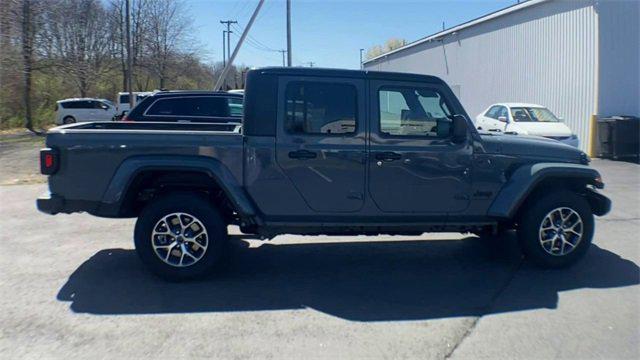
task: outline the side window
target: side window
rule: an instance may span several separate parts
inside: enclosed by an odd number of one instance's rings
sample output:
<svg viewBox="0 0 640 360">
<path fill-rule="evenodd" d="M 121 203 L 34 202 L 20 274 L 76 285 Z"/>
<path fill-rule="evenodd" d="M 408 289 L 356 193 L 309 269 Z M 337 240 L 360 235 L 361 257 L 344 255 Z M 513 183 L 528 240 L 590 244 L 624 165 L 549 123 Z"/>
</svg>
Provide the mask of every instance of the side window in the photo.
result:
<svg viewBox="0 0 640 360">
<path fill-rule="evenodd" d="M 153 103 L 150 108 L 146 111 L 145 115 L 160 116 L 169 116 L 177 114 L 177 107 L 179 103 L 178 99 L 161 99 Z"/>
<path fill-rule="evenodd" d="M 497 115 L 500 108 L 500 106 L 493 106 L 487 111 L 488 112 L 484 115 L 490 118 L 497 119 L 498 115 Z"/>
<path fill-rule="evenodd" d="M 500 106 L 496 118 L 497 119 L 500 117 L 504 117 L 508 119 L 508 111 L 506 107 L 502 106 Z"/>
<path fill-rule="evenodd" d="M 78 101 L 76 104 L 76 108 L 85 109 L 90 109 L 94 108 L 93 101 Z"/>
<path fill-rule="evenodd" d="M 119 96 L 119 100 L 120 104 L 130 103 L 129 102 L 129 96 L 128 94 L 126 95 L 121 95 Z"/>
<path fill-rule="evenodd" d="M 402 87 L 396 88 L 384 87 L 379 90 L 379 111 L 380 131 L 384 134 L 396 136 L 423 136 L 444 138 L 450 135 L 451 121 L 451 110 L 443 95 L 438 90 L 427 88 L 420 88 Z"/>
<path fill-rule="evenodd" d="M 232 98 L 228 98 L 230 116 L 235 117 L 242 117 L 243 113 L 243 100 L 242 98 L 230 97 Z"/>
<path fill-rule="evenodd" d="M 312 82 L 292 82 L 287 85 L 285 92 L 285 117 L 285 130 L 291 133 L 306 134 L 354 134 L 356 129 L 357 98 L 355 86 L 347 84 Z"/>
<path fill-rule="evenodd" d="M 197 117 L 225 117 L 229 116 L 229 112 L 227 100 L 223 97 L 188 97 L 184 98 L 176 98 L 162 99 L 157 101 L 147 110 L 146 115 L 155 116 L 174 116 Z"/>
</svg>

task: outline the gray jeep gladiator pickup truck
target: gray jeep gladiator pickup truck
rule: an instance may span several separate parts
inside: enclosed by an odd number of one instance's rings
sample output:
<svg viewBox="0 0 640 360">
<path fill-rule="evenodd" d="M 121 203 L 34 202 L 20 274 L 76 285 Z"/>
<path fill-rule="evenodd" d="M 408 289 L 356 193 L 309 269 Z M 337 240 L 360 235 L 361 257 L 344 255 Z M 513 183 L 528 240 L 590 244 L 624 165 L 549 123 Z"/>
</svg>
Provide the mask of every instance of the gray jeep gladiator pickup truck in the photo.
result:
<svg viewBox="0 0 640 360">
<path fill-rule="evenodd" d="M 553 140 L 538 137 L 478 132 L 450 88 L 439 78 L 422 75 L 364 71 L 290 68 L 265 68 L 248 72 L 242 125 L 190 123 L 82 123 L 53 128 L 47 135 L 46 148 L 41 151 L 41 172 L 48 175 L 49 193 L 37 200 L 38 210 L 51 214 L 85 211 L 96 216 L 117 218 L 137 217 L 133 240 L 140 258 L 155 273 L 170 280 L 192 278 L 208 272 L 221 260 L 227 240 L 227 225 L 237 224 L 243 233 L 269 238 L 281 234 L 420 234 L 426 232 L 467 232 L 490 236 L 515 228 L 525 257 L 544 267 L 565 267 L 582 257 L 590 246 L 594 230 L 594 215 L 602 216 L 610 210 L 611 201 L 595 190 L 604 186 L 599 173 L 588 166 L 589 158 L 581 151 Z"/>
</svg>

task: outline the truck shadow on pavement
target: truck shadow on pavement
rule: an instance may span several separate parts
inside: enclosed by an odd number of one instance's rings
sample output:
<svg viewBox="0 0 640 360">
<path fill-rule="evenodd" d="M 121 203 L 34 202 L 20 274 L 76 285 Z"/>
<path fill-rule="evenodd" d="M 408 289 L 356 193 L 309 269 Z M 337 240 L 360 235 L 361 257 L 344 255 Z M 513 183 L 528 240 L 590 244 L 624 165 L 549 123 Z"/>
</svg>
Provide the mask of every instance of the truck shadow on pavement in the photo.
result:
<svg viewBox="0 0 640 360">
<path fill-rule="evenodd" d="M 57 295 L 58 300 L 69 302 L 73 312 L 97 314 L 151 314 L 209 312 L 256 311 L 310 308 L 340 318 L 356 321 L 418 320 L 451 317 L 471 316 L 543 308 L 556 308 L 560 291 L 588 288 L 610 288 L 640 284 L 638 265 L 594 244 L 585 258 L 573 268 L 558 270 L 539 270 L 522 261 L 514 239 L 505 239 L 503 243 L 487 246 L 486 240 L 469 237 L 462 240 L 396 241 L 277 244 L 265 243 L 255 248 L 242 247 L 243 241 L 238 240 L 223 271 L 202 280 L 185 283 L 168 283 L 157 278 L 144 269 L 134 250 L 112 249 L 100 251 L 76 269 Z"/>
</svg>

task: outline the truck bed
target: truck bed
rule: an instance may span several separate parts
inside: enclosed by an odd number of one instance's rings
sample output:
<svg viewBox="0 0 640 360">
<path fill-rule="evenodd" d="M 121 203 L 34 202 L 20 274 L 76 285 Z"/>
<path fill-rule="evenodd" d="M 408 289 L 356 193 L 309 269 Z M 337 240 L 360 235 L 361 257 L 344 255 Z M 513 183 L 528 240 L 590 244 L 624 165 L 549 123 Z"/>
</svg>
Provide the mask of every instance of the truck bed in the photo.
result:
<svg viewBox="0 0 640 360">
<path fill-rule="evenodd" d="M 104 198 L 115 175 L 124 162 L 142 158 L 147 159 L 172 159 L 179 163 L 182 158 L 197 158 L 212 163 L 216 162 L 224 164 L 239 183 L 242 183 L 242 165 L 243 143 L 239 124 L 160 123 L 128 123 L 124 122 L 75 124 L 54 128 L 47 133 L 46 146 L 57 151 L 60 166 L 57 172 L 49 177 L 49 189 L 52 196 L 63 193 L 65 203 L 82 202 L 79 206 L 83 208 L 102 207 Z"/>
</svg>

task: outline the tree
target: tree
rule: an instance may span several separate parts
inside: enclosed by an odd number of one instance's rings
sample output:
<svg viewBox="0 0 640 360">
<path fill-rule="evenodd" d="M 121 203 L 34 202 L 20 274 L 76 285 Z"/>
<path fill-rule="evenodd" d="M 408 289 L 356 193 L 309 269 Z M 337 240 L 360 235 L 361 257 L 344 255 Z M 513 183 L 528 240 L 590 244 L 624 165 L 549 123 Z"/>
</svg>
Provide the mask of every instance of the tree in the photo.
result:
<svg viewBox="0 0 640 360">
<path fill-rule="evenodd" d="M 192 24 L 184 14 L 186 13 L 184 3 L 176 0 L 157 0 L 149 2 L 147 12 L 148 27 L 146 29 L 145 46 L 146 50 L 145 65 L 154 76 L 158 79 L 159 87 L 164 89 L 169 73 L 169 67 L 176 58 L 178 53 L 190 53 L 188 44 L 190 40 L 189 36 L 192 32 Z"/>
<path fill-rule="evenodd" d="M 54 61 L 56 69 L 66 76 L 68 76 L 75 85 L 81 97 L 86 97 L 89 91 L 98 80 L 114 66 L 111 55 L 113 35 L 106 10 L 98 0 L 59 0 L 55 5 L 50 7 L 47 14 L 44 40 L 51 44 L 47 57 Z M 75 19 L 69 22 L 68 19 Z"/>
<path fill-rule="evenodd" d="M 131 0 L 131 37 L 132 59 L 134 73 L 132 82 L 135 82 L 135 88 L 141 90 L 145 89 L 149 82 L 148 77 L 142 76 L 135 76 L 139 69 L 140 65 L 140 59 L 144 57 L 144 52 L 147 48 L 145 44 L 145 35 L 148 25 L 148 20 L 146 14 L 149 2 L 148 0 Z M 124 92 L 127 88 L 127 78 L 128 74 L 127 69 L 126 45 L 125 36 L 126 35 L 125 22 L 126 13 L 125 8 L 125 0 L 112 0 L 109 12 L 111 16 L 112 27 L 114 32 L 113 41 L 113 45 L 119 61 L 122 75 L 122 89 Z"/>
<path fill-rule="evenodd" d="M 40 26 L 42 4 L 38 2 L 34 3 L 30 0 L 22 0 L 20 1 L 13 1 L 12 4 L 7 4 L 12 8 L 15 19 L 19 19 L 19 35 L 18 40 L 20 44 L 20 51 L 22 70 L 23 85 L 22 98 L 24 109 L 24 127 L 30 131 L 36 133 L 40 133 L 34 129 L 32 113 L 32 73 L 34 69 L 36 41 L 37 34 L 40 30 Z M 5 24 L 3 27 L 8 28 Z"/>
<path fill-rule="evenodd" d="M 366 59 L 368 60 L 376 57 L 383 54 L 394 50 L 406 45 L 406 40 L 398 38 L 391 38 L 386 41 L 384 45 L 376 45 L 369 48 L 366 54 Z"/>
</svg>

